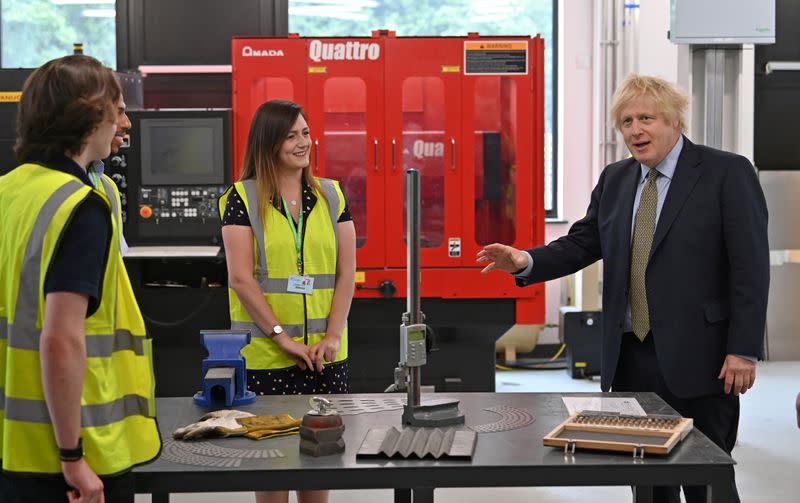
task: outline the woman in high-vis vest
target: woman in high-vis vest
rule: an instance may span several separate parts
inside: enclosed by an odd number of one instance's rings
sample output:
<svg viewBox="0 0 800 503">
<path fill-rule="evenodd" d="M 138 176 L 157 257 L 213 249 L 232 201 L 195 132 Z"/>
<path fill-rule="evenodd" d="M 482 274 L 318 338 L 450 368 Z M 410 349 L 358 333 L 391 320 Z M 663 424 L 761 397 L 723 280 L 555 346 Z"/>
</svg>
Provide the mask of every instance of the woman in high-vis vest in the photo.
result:
<svg viewBox="0 0 800 503">
<path fill-rule="evenodd" d="M 305 115 L 299 105 L 289 101 L 275 100 L 262 104 L 254 114 L 247 142 L 241 177 L 219 200 L 229 279 L 230 314 L 233 328 L 251 330 L 251 342 L 242 352 L 246 359 L 249 389 L 261 395 L 339 393 L 348 393 L 347 332 L 346 321 L 354 291 L 355 261 L 355 229 L 338 181 L 316 178 L 310 168 L 311 139 Z M 327 491 L 298 491 L 300 503 L 327 501 Z M 288 501 L 286 492 L 257 493 L 257 502 Z"/>
<path fill-rule="evenodd" d="M 155 420 L 152 354 L 142 318 L 119 252 L 120 226 L 111 209 L 118 201 L 96 190 L 86 171 L 92 162 L 108 156 L 124 109 L 120 88 L 112 71 L 91 57 L 75 55 L 50 61 L 32 73 L 23 88 L 18 115 L 16 154 L 22 164 L 0 178 L 0 389 L 0 445 L 1 449 L 0 500 L 4 503 L 35 501 L 134 502 L 133 467 L 157 457 L 161 446 Z"/>
</svg>

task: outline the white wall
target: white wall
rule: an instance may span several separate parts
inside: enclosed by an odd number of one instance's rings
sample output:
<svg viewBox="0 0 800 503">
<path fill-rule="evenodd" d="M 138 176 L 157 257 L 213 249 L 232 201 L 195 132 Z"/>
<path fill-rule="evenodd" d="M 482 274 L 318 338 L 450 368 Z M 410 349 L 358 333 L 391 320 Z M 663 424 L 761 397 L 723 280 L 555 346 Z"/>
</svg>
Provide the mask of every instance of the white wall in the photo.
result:
<svg viewBox="0 0 800 503">
<path fill-rule="evenodd" d="M 669 41 L 668 34 L 670 23 L 670 0 L 640 0 L 639 28 L 638 73 L 646 75 L 658 76 L 672 82 L 678 82 L 678 46 Z"/>
<path fill-rule="evenodd" d="M 545 241 L 548 242 L 566 233 L 571 223 L 581 218 L 585 213 L 595 180 L 592 179 L 593 149 L 593 107 L 592 84 L 594 67 L 593 62 L 594 41 L 593 0 L 559 0 L 559 26 L 559 140 L 563 147 L 560 151 L 560 182 L 563 192 L 561 218 L 569 223 L 549 223 L 545 229 Z M 558 323 L 558 309 L 561 303 L 561 279 L 546 283 L 546 324 Z M 540 337 L 540 343 L 557 343 L 557 330 L 546 330 Z"/>
</svg>

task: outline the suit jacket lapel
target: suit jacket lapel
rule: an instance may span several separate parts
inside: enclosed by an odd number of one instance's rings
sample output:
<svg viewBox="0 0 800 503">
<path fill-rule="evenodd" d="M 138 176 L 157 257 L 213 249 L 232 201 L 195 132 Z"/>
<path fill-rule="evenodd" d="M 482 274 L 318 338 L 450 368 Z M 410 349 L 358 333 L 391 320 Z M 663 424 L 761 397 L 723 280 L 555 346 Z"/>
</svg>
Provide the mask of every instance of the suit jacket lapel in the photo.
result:
<svg viewBox="0 0 800 503">
<path fill-rule="evenodd" d="M 696 167 L 701 163 L 696 147 L 684 136 L 684 144 L 678 160 L 656 228 L 650 254 L 651 258 L 668 232 L 677 215 L 702 174 L 702 170 Z"/>
<path fill-rule="evenodd" d="M 630 250 L 633 208 L 637 187 L 641 179 L 641 170 L 640 163 L 634 159 L 629 168 L 628 172 L 624 175 L 624 179 L 620 196 L 623 203 L 620 222 L 623 226 L 618 232 L 620 233 L 624 243 L 628 243 L 628 250 Z"/>
<path fill-rule="evenodd" d="M 627 268 L 630 262 L 632 219 L 633 211 L 633 205 L 638 184 L 641 178 L 641 170 L 639 162 L 631 157 L 631 162 L 622 177 L 622 182 L 620 187 L 619 200 L 622 204 L 620 207 L 621 211 L 616 223 L 617 227 L 615 231 L 616 237 L 621 243 L 627 243 L 621 248 L 626 251 L 625 257 L 620 257 L 622 267 Z"/>
</svg>

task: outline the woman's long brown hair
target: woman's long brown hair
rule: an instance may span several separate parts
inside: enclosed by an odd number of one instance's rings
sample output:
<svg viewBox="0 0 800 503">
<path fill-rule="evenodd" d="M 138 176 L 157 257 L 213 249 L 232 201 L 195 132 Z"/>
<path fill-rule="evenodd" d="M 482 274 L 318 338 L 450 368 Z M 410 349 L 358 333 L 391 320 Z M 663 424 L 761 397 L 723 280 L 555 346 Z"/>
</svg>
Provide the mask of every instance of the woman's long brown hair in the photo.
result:
<svg viewBox="0 0 800 503">
<path fill-rule="evenodd" d="M 300 115 L 306 118 L 305 113 L 299 105 L 291 101 L 285 100 L 271 100 L 262 104 L 256 111 L 252 119 L 247 141 L 241 173 L 240 181 L 255 179 L 259 201 L 259 212 L 262 222 L 266 222 L 268 206 L 279 193 L 278 182 L 278 160 L 280 149 L 292 127 Z M 303 168 L 303 178 L 310 187 L 320 193 L 320 186 L 318 181 L 311 171 L 310 164 Z"/>
</svg>

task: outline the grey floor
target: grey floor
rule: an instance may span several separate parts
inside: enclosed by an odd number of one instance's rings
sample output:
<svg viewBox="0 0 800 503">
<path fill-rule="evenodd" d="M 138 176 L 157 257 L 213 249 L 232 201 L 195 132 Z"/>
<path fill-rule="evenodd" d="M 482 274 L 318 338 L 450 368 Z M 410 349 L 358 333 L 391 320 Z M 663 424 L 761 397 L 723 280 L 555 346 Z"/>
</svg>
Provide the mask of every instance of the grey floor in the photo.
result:
<svg viewBox="0 0 800 503">
<path fill-rule="evenodd" d="M 800 362 L 760 362 L 755 387 L 743 396 L 738 445 L 732 454 L 738 464 L 736 472 L 740 495 L 743 503 L 767 503 L 800 501 L 800 430 L 796 425 L 794 405 L 796 393 L 800 392 Z M 527 488 L 439 489 L 434 493 L 437 503 L 482 503 L 493 500 L 509 503 L 551 502 L 560 503 L 601 503 L 631 501 L 630 489 L 626 487 L 585 487 L 581 488 Z M 496 386 L 498 392 L 538 392 L 599 391 L 599 382 L 570 379 L 564 371 L 511 371 L 497 373 Z M 176 494 L 171 497 L 171 503 L 208 503 L 222 501 L 226 503 L 249 503 L 254 501 L 253 493 L 208 493 L 204 494 Z M 335 491 L 331 493 L 330 503 L 358 503 L 393 502 L 392 490 L 363 490 L 359 491 Z M 140 495 L 135 498 L 137 503 L 150 502 L 150 496 Z M 296 502 L 292 494 L 289 502 Z"/>
</svg>

